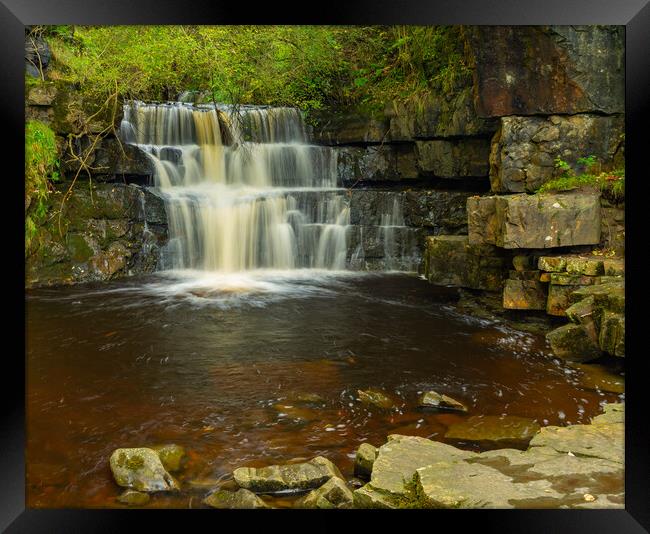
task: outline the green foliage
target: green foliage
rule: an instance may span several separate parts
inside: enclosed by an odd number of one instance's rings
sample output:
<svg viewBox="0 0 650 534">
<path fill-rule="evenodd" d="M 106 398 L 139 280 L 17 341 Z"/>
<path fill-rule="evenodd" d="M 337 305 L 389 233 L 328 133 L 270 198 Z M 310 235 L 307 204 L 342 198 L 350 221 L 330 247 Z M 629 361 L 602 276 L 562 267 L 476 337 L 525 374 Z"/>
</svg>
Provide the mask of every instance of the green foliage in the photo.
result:
<svg viewBox="0 0 650 534">
<path fill-rule="evenodd" d="M 569 164 L 558 157 L 555 161 L 555 167 L 561 171 L 558 177 L 542 185 L 536 192 L 540 193 L 572 190 L 583 187 L 591 187 L 600 190 L 606 198 L 615 202 L 623 202 L 625 195 L 625 169 L 623 168 L 606 171 L 601 170 L 601 165 L 594 155 L 577 158 L 577 165 L 584 171 L 580 173 L 575 172 Z"/>
<path fill-rule="evenodd" d="M 121 97 L 148 100 L 169 100 L 186 90 L 208 91 L 211 100 L 235 104 L 296 105 L 307 112 L 329 106 L 365 106 L 370 110 L 380 110 L 390 100 L 419 98 L 432 91 L 453 91 L 459 83 L 467 80 L 470 72 L 465 62 L 459 27 L 375 26 L 111 26 L 102 27 L 50 26 L 42 28 L 51 45 L 55 62 L 50 77 L 67 80 L 76 84 L 91 100 L 98 101 L 115 92 Z"/>
<path fill-rule="evenodd" d="M 45 218 L 50 187 L 50 182 L 57 182 L 60 178 L 59 163 L 57 155 L 57 147 L 54 132 L 44 123 L 34 120 L 26 122 L 25 139 L 25 204 L 26 208 L 25 221 L 25 234 L 26 254 L 29 251 L 38 226 Z"/>
</svg>

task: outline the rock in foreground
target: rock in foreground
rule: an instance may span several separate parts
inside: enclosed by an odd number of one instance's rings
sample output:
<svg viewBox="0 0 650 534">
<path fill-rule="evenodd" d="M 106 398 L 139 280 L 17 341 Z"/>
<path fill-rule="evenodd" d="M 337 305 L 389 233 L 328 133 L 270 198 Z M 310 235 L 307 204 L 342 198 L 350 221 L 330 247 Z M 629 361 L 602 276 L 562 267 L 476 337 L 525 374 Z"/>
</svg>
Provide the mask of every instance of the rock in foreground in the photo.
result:
<svg viewBox="0 0 650 534">
<path fill-rule="evenodd" d="M 110 458 L 110 465 L 114 478 L 118 485 L 140 491 L 149 492 L 166 491 L 179 489 L 178 484 L 165 469 L 158 455 L 154 450 L 147 448 L 121 448 L 114 451 Z"/>
<path fill-rule="evenodd" d="M 295 504 L 295 508 L 309 508 L 328 509 L 337 508 L 341 509 L 352 508 L 353 504 L 353 493 L 346 485 L 344 481 L 337 477 L 333 477 L 321 487 L 312 491 L 307 495 L 299 499 Z"/>
<path fill-rule="evenodd" d="M 362 443 L 359 447 L 355 455 L 354 474 L 361 477 L 370 477 L 372 472 L 373 465 L 378 453 L 378 449 L 370 444 L 368 443 Z"/>
<path fill-rule="evenodd" d="M 244 489 L 240 489 L 235 492 L 224 490 L 217 490 L 204 499 L 204 503 L 212 508 L 223 509 L 245 509 L 270 508 L 266 503 L 251 491 Z"/>
<path fill-rule="evenodd" d="M 307 462 L 295 464 L 276 465 L 260 468 L 253 468 L 243 467 L 234 470 L 233 475 L 235 480 L 240 487 L 259 493 L 270 493 L 286 491 L 296 491 L 316 489 L 333 477 L 344 479 L 337 467 L 329 459 L 319 456 Z"/>
</svg>

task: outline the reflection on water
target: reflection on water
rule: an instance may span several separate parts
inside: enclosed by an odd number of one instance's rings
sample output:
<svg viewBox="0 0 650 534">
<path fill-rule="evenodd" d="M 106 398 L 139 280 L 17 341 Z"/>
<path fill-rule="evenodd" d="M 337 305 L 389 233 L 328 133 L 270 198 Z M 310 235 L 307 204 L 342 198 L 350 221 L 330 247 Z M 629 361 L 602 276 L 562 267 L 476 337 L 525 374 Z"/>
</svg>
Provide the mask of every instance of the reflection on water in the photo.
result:
<svg viewBox="0 0 650 534">
<path fill-rule="evenodd" d="M 535 418 L 541 425 L 586 422 L 599 410 L 599 403 L 616 400 L 618 395 L 578 385 L 579 370 L 552 360 L 542 338 L 510 330 L 502 325 L 460 315 L 454 310 L 454 291 L 434 287 L 412 275 L 300 271 L 250 271 L 245 274 L 219 275 L 209 273 L 173 272 L 107 285 L 29 291 L 27 299 L 28 429 L 28 505 L 39 507 L 84 506 L 115 506 L 120 490 L 112 480 L 107 458 L 115 448 L 175 442 L 188 449 L 189 463 L 179 477 L 183 491 L 172 496 L 156 495 L 149 506 L 198 507 L 208 490 L 226 481 L 234 468 L 244 465 L 258 466 L 324 454 L 338 464 L 344 474 L 352 475 L 353 453 L 362 441 L 381 445 L 389 433 L 402 433 L 442 440 L 446 427 L 470 415 L 514 415 Z M 469 406 L 469 415 L 418 411 L 416 407 L 417 394 L 429 388 L 452 396 Z M 382 388 L 397 399 L 396 408 L 383 412 L 357 402 L 357 388 Z"/>
</svg>

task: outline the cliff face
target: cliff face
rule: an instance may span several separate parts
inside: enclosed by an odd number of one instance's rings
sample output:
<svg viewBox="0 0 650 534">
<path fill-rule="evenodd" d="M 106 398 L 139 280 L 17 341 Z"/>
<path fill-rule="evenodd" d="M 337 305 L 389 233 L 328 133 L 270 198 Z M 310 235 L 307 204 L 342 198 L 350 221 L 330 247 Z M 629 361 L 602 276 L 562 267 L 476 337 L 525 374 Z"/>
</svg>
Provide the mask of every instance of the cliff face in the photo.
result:
<svg viewBox="0 0 650 534">
<path fill-rule="evenodd" d="M 596 155 L 604 170 L 622 166 L 624 158 L 624 28 L 595 26 L 464 27 L 465 55 L 473 73 L 471 81 L 458 83 L 450 92 L 434 94 L 416 103 L 389 102 L 380 116 L 369 116 L 356 109 L 328 109 L 313 118 L 312 142 L 330 146 L 337 152 L 339 184 L 350 189 L 351 228 L 348 260 L 358 269 L 384 268 L 386 250 L 380 216 L 390 214 L 396 202 L 401 206 L 406 231 L 396 232 L 397 247 L 408 248 L 413 240 L 424 257 L 437 247 L 425 247 L 427 236 L 468 236 L 469 243 L 450 240 L 466 256 L 488 247 L 499 260 L 487 288 L 501 290 L 508 275 L 502 265 L 504 257 L 532 255 L 538 249 L 556 248 L 559 252 L 588 252 L 595 247 L 613 249 L 620 257 L 624 252 L 624 205 L 597 199 L 592 191 L 577 191 L 543 201 L 525 197 L 559 175 L 556 157 L 574 166 L 580 157 Z M 139 186 L 151 184 L 153 171 L 146 156 L 134 148 L 120 146 L 112 128 L 120 123 L 120 105 L 112 115 L 92 116 L 89 106 L 74 89 L 60 82 L 50 82 L 31 89 L 26 96 L 26 117 L 49 122 L 58 137 L 63 170 L 69 178 L 79 171 L 79 155 L 86 154 L 90 177 L 99 190 L 124 190 L 140 198 Z M 53 239 L 51 230 L 43 228 L 42 249 L 28 259 L 28 282 L 103 279 L 154 269 L 151 259 L 135 261 L 143 253 L 134 252 L 109 274 L 71 276 L 72 263 L 65 261 L 46 266 L 44 257 L 77 257 L 68 244 L 78 239 L 63 236 Z M 112 219 L 104 217 L 91 202 L 86 221 L 128 220 L 130 244 L 143 251 L 142 216 L 126 207 Z M 430 258 L 420 266 L 431 279 L 472 287 L 437 258 Z M 108 251 L 114 239 L 87 236 L 76 221 L 69 232 L 86 235 L 93 258 Z M 70 201 L 83 203 L 88 176 L 84 169 Z M 157 228 L 156 247 L 165 243 L 165 217 L 151 226 Z M 57 255 L 47 248 L 56 240 L 67 252 Z M 583 232 L 567 231 L 577 220 Z M 362 261 L 352 253 L 360 248 L 364 250 Z M 493 228 L 501 237 L 484 238 Z M 484 253 L 471 264 L 486 262 Z M 93 135 L 105 133 L 95 145 Z"/>
</svg>

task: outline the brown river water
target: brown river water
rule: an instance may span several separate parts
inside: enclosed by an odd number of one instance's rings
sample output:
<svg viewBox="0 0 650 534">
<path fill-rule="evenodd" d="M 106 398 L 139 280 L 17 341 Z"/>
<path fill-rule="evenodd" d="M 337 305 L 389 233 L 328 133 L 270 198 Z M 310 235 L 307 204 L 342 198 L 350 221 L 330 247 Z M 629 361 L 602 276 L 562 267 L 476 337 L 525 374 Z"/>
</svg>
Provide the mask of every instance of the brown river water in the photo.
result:
<svg viewBox="0 0 650 534">
<path fill-rule="evenodd" d="M 122 492 L 112 479 L 108 460 L 113 449 L 175 442 L 185 447 L 190 460 L 177 477 L 183 490 L 172 495 L 155 494 L 147 507 L 203 507 L 201 501 L 210 490 L 227 482 L 236 467 L 269 465 L 324 455 L 335 462 L 346 476 L 352 477 L 354 452 L 363 441 L 379 447 L 390 433 L 417 435 L 441 441 L 449 425 L 472 415 L 512 415 L 533 418 L 543 426 L 582 423 L 601 411 L 601 403 L 616 401 L 619 395 L 588 388 L 574 369 L 552 357 L 543 337 L 510 329 L 503 324 L 462 315 L 455 308 L 456 290 L 435 287 L 414 275 L 339 273 L 299 271 L 267 272 L 221 277 L 196 273 L 160 274 L 107 284 L 33 290 L 27 293 L 27 498 L 29 507 L 122 507 L 115 499 Z M 450 395 L 469 406 L 469 414 L 425 412 L 417 408 L 418 393 L 431 389 Z M 358 402 L 357 389 L 380 388 L 394 396 L 398 407 L 388 412 Z M 309 393 L 323 399 L 305 404 L 299 399 Z"/>
</svg>

